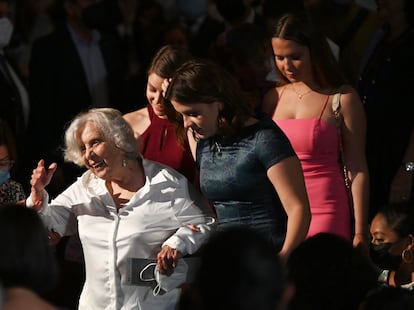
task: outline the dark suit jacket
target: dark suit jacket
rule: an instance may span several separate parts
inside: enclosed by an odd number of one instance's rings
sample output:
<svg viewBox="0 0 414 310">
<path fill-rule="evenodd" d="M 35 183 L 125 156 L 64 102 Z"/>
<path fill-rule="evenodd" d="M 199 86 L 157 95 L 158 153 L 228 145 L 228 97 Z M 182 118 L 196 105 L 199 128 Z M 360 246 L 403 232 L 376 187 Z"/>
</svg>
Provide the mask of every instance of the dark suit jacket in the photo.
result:
<svg viewBox="0 0 414 310">
<path fill-rule="evenodd" d="M 0 118 L 7 121 L 14 134 L 16 139 L 24 138 L 25 131 L 25 127 L 23 114 L 22 109 L 22 103 L 20 95 L 17 87 L 11 78 L 5 74 L 1 69 L 0 71 Z M 0 56 L 1 57 L 10 65 L 10 61 L 4 56 Z M 18 71 L 14 70 L 17 76 Z"/>
<path fill-rule="evenodd" d="M 74 43 L 66 26 L 60 26 L 52 33 L 35 41 L 33 45 L 30 64 L 30 79 L 29 90 L 32 106 L 32 111 L 29 125 L 32 143 L 32 164 L 43 157 L 47 162 L 55 161 L 63 163 L 61 149 L 65 128 L 76 114 L 89 108 L 91 104 L 91 98 L 82 64 Z M 108 34 L 101 34 L 100 46 L 108 74 L 107 82 L 110 102 L 111 106 L 122 110 L 124 77 L 125 67 L 119 44 L 118 37 Z"/>
<path fill-rule="evenodd" d="M 12 178 L 24 185 L 24 187 L 29 180 L 22 167 L 24 161 L 23 156 L 26 148 L 27 130 L 23 114 L 22 98 L 18 88 L 10 74 L 11 73 L 6 73 L 0 70 L 0 118 L 7 122 L 13 132 L 16 144 L 17 160 L 12 169 Z M 17 77 L 20 81 L 22 86 L 25 87 L 23 78 L 19 76 L 19 72 L 13 62 L 5 56 L 0 56 L 3 57 L 0 61 L 5 60 L 12 68 Z"/>
</svg>

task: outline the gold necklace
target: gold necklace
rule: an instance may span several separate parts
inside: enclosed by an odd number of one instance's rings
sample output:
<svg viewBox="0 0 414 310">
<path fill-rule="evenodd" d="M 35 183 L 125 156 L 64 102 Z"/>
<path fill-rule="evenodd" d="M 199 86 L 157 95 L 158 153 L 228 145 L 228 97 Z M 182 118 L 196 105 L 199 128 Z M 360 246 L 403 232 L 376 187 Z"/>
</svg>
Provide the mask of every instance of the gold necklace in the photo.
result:
<svg viewBox="0 0 414 310">
<path fill-rule="evenodd" d="M 302 100 L 303 97 L 312 92 L 314 91 L 311 89 L 310 89 L 304 93 L 302 94 L 298 92 L 295 88 L 293 83 L 290 85 L 292 86 L 292 90 L 296 93 L 299 100 Z"/>
</svg>

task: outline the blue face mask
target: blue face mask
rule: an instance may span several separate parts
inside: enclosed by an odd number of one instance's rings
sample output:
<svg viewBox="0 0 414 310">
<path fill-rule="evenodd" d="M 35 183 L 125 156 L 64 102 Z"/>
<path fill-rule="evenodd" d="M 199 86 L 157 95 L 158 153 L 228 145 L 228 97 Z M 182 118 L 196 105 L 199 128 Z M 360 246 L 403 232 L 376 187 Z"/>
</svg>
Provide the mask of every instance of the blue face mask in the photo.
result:
<svg viewBox="0 0 414 310">
<path fill-rule="evenodd" d="M 11 176 L 10 175 L 10 170 L 8 169 L 0 169 L 0 185 L 4 183 L 8 180 L 9 180 Z"/>
</svg>

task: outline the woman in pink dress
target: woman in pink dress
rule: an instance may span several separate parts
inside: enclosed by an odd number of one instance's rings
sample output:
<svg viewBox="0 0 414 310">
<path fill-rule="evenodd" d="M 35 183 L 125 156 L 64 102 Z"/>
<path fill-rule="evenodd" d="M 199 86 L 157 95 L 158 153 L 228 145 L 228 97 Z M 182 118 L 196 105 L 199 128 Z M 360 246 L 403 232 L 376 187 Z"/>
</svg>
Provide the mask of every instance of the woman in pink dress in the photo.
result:
<svg viewBox="0 0 414 310">
<path fill-rule="evenodd" d="M 364 250 L 368 250 L 368 190 L 369 180 L 365 156 L 365 116 L 361 101 L 355 90 L 345 82 L 324 36 L 316 31 L 306 16 L 289 14 L 284 16 L 279 20 L 271 39 L 274 56 L 280 83 L 277 87 L 266 94 L 263 104 L 263 110 L 271 116 L 288 137 L 301 162 L 304 173 L 306 186 L 310 202 L 312 217 L 308 237 L 321 232 L 334 233 L 353 241 L 355 246 L 363 246 Z M 332 107 L 333 95 L 341 91 L 340 103 L 342 119 L 341 128 L 343 134 L 339 135 Z M 340 160 L 340 138 L 344 149 L 344 159 L 351 182 L 352 202 L 349 197 Z"/>
</svg>

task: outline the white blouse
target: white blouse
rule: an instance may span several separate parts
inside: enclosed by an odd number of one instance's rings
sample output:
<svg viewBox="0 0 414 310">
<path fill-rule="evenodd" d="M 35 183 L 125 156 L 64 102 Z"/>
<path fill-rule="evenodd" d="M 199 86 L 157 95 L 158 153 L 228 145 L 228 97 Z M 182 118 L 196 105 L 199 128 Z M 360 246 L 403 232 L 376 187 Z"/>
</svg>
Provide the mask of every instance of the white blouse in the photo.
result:
<svg viewBox="0 0 414 310">
<path fill-rule="evenodd" d="M 154 258 L 164 244 L 180 251 L 183 256 L 194 253 L 207 239 L 214 228 L 214 218 L 200 195 L 181 174 L 172 169 L 152 161 L 143 159 L 146 180 L 145 184 L 131 199 L 128 203 L 117 211 L 115 204 L 103 181 L 87 170 L 80 178 L 48 204 L 48 194 L 39 213 L 49 229 L 53 229 L 62 236 L 74 234 L 78 228 L 85 258 L 86 278 L 79 304 L 79 309 L 151 309 L 174 309 L 180 293 L 178 288 L 161 295 L 153 296 L 151 287 L 128 285 L 128 278 L 139 275 L 127 271 L 130 258 Z M 199 232 L 194 231 L 186 225 L 192 223 L 200 228 Z M 31 195 L 27 203 L 32 204 Z"/>
</svg>

